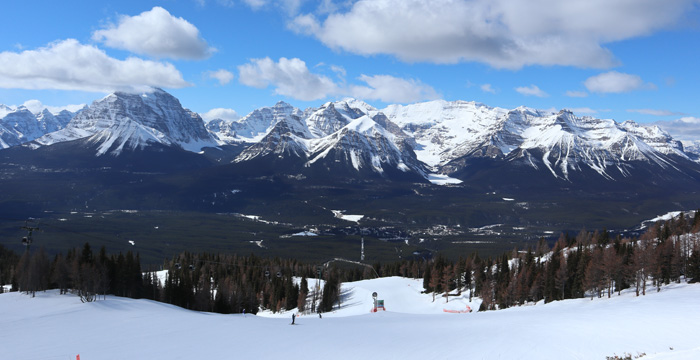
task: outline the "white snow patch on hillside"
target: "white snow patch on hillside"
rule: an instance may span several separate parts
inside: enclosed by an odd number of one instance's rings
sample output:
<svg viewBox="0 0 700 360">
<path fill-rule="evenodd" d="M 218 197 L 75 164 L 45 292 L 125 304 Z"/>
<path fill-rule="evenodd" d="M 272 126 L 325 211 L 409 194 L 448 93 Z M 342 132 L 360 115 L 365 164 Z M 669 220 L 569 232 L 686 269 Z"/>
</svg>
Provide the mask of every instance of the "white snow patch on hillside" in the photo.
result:
<svg viewBox="0 0 700 360">
<path fill-rule="evenodd" d="M 438 185 L 444 185 L 459 184 L 463 182 L 464 181 L 454 178 L 452 178 L 446 175 L 438 174 L 428 174 L 428 180 L 432 183 Z"/>
<path fill-rule="evenodd" d="M 448 313 L 443 310 L 464 310 L 469 302 L 465 294 L 452 298 L 446 304 L 444 298 L 422 293 L 422 280 L 393 277 L 342 284 L 342 307 L 323 316 L 305 315 L 296 318 L 297 326 L 290 326 L 292 311 L 261 316 L 233 314 L 225 315 L 191 311 L 161 303 L 108 296 L 106 300 L 83 304 L 75 295 L 58 295 L 58 291 L 40 292 L 35 298 L 19 293 L 0 294 L 0 336 L 3 340 L 1 356 L 8 359 L 75 359 L 78 354 L 83 359 L 220 359 L 232 357 L 246 359 L 290 358 L 295 359 L 323 358 L 344 359 L 380 358 L 387 359 L 603 359 L 607 356 L 646 353 L 645 359 L 700 359 L 700 348 L 695 329 L 700 320 L 697 300 L 700 296 L 700 285 L 674 284 L 638 298 L 630 291 L 609 299 L 576 299 L 480 313 Z M 371 294 L 376 291 L 385 302 L 386 312 L 370 313 L 372 302 Z M 313 349 L 305 346 L 312 339 Z"/>
<path fill-rule="evenodd" d="M 317 236 L 319 235 L 315 233 L 310 231 L 304 231 L 296 233 L 295 233 L 290 236 Z"/>
<path fill-rule="evenodd" d="M 345 210 L 331 210 L 336 218 L 342 219 L 347 221 L 358 222 L 365 216 L 363 215 L 348 215 L 344 214 Z"/>
<path fill-rule="evenodd" d="M 667 213 L 648 220 L 642 221 L 641 225 L 640 225 L 639 229 L 643 229 L 649 226 L 654 224 L 659 221 L 667 221 L 678 217 L 682 212 L 685 216 L 694 215 L 695 211 L 690 211 L 672 211 Z"/>
</svg>

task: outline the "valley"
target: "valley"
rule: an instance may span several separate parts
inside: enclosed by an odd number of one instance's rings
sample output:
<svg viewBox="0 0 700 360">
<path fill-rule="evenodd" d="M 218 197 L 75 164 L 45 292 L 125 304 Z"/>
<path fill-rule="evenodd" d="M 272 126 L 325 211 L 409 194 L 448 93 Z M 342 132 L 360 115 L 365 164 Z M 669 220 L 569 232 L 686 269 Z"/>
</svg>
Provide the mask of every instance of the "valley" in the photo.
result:
<svg viewBox="0 0 700 360">
<path fill-rule="evenodd" d="M 61 112 L 62 124 L 46 128 L 44 136 L 35 124 L 51 118 L 46 110 L 35 118 L 27 109 L 9 109 L 3 120 L 6 136 L 34 128 L 22 143 L 0 151 L 0 244 L 21 253 L 22 223 L 32 218 L 46 227 L 36 237 L 51 254 L 89 243 L 112 252 L 138 249 L 144 263 L 156 265 L 183 251 L 254 253 L 264 256 L 287 256 L 314 262 L 336 257 L 358 259 L 360 239 L 367 241 L 367 262 L 384 262 L 413 257 L 426 258 L 440 252 L 454 258 L 476 252 L 494 256 L 515 248 L 524 249 L 544 239 L 553 244 L 562 232 L 573 235 L 582 230 L 608 230 L 615 235 L 636 236 L 639 223 L 670 211 L 700 208 L 700 166 L 695 155 L 657 127 L 575 116 L 570 110 L 553 113 L 522 107 L 510 110 L 464 101 L 436 101 L 378 109 L 358 100 L 341 100 L 302 110 L 283 102 L 256 110 L 239 120 L 203 122 L 199 115 L 181 106 L 177 99 L 159 88 L 142 94 L 115 92 L 75 113 Z"/>
</svg>

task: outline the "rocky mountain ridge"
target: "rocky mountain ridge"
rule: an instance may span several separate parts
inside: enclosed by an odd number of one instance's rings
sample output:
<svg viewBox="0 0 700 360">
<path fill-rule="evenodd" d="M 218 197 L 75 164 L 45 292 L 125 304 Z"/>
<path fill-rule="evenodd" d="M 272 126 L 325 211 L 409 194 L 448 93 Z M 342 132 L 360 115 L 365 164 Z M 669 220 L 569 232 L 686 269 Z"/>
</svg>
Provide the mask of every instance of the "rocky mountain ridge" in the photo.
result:
<svg viewBox="0 0 700 360">
<path fill-rule="evenodd" d="M 608 181 L 630 176 L 635 168 L 643 167 L 663 171 L 676 171 L 694 176 L 700 173 L 697 153 L 685 149 L 681 143 L 656 126 L 644 126 L 631 121 L 620 123 L 613 120 L 577 116 L 567 110 L 554 113 L 523 107 L 510 110 L 473 102 L 440 100 L 408 105 L 392 105 L 379 110 L 361 101 L 350 99 L 326 103 L 319 107 L 300 110 L 284 102 L 258 109 L 235 121 L 213 120 L 205 124 L 198 114 L 182 107 L 177 99 L 162 89 L 142 94 L 115 93 L 93 103 L 71 118 L 70 113 L 52 114 L 47 111 L 35 115 L 23 108 L 13 109 L 3 106 L 0 110 L 0 146 L 8 147 L 26 143 L 35 148 L 79 140 L 95 148 L 96 154 L 118 156 L 125 150 L 135 151 L 156 144 L 197 153 L 206 148 L 221 149 L 225 145 L 236 145 L 239 152 L 231 156 L 231 164 L 265 163 L 291 173 L 311 169 L 316 173 L 335 172 L 349 175 L 358 172 L 384 177 L 388 174 L 408 174 L 425 180 L 432 173 L 461 177 L 475 169 L 465 167 L 486 158 L 491 164 L 524 166 L 566 182 L 574 182 L 579 173 L 592 171 Z"/>
</svg>

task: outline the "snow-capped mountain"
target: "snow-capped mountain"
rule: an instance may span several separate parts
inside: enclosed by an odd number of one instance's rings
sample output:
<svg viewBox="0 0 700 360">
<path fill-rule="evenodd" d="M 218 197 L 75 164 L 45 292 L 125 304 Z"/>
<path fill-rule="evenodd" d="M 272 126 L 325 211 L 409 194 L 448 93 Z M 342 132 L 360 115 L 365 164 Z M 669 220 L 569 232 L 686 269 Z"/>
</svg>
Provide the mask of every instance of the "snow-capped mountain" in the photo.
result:
<svg viewBox="0 0 700 360">
<path fill-rule="evenodd" d="M 351 164 L 356 171 L 368 170 L 381 174 L 398 170 L 405 173 L 416 173 L 426 178 L 428 172 L 424 164 L 417 159 L 411 147 L 406 145 L 402 139 L 391 133 L 373 119 L 368 114 L 356 119 L 337 131 L 326 137 L 311 141 L 311 151 L 307 167 L 319 163 L 325 163 L 326 168 L 333 168 L 335 164 Z"/>
<path fill-rule="evenodd" d="M 553 113 L 522 107 L 511 110 L 493 107 L 473 102 L 441 100 L 402 106 L 394 105 L 378 110 L 360 101 L 347 99 L 300 111 L 284 103 L 279 103 L 273 107 L 260 109 L 237 121 L 214 125 L 220 129 L 238 129 L 232 132 L 216 131 L 217 136 L 230 142 L 243 141 L 252 144 L 235 159 L 237 163 L 274 155 L 278 160 L 291 156 L 303 159 L 306 167 L 322 163 L 322 159 L 332 154 L 334 166 L 325 165 L 327 169 L 336 168 L 339 163 L 356 170 L 364 166 L 381 174 L 379 163 L 402 169 L 404 165 L 417 173 L 438 172 L 444 174 L 462 174 L 470 160 L 481 158 L 527 166 L 557 179 L 573 182 L 580 171 L 592 171 L 604 179 L 610 180 L 630 176 L 634 167 L 646 166 L 679 170 L 684 166 L 678 163 L 698 158 L 684 152 L 682 144 L 656 126 L 645 126 L 629 121 L 618 123 L 613 120 L 576 116 L 568 110 Z M 351 130 L 348 126 L 359 118 L 366 118 L 358 128 L 375 130 L 371 133 Z M 397 153 L 402 158 L 390 161 Z"/>
<path fill-rule="evenodd" d="M 264 137 L 243 151 L 233 162 L 238 163 L 256 161 L 265 158 L 272 162 L 278 163 L 278 170 L 293 164 L 301 168 L 292 170 L 301 171 L 305 169 L 343 176 L 360 173 L 394 177 L 394 175 L 427 176 L 426 166 L 417 159 L 411 145 L 406 143 L 408 136 L 402 132 L 400 128 L 370 106 L 355 100 L 345 100 L 326 103 L 317 109 L 313 108 L 301 112 L 295 109 L 290 110 L 287 104 L 279 103 L 271 110 L 282 109 L 286 111 L 277 111 L 278 117 L 269 119 L 274 123 Z M 232 124 L 242 127 L 249 121 L 260 124 L 260 114 L 255 112 Z"/>
<path fill-rule="evenodd" d="M 271 131 L 273 126 L 279 122 L 292 117 L 301 118 L 303 115 L 301 111 L 284 102 L 280 101 L 274 106 L 257 109 L 244 117 L 235 121 L 228 121 L 220 119 L 209 121 L 206 125 L 207 129 L 214 134 L 220 139 L 228 143 L 243 142 L 253 143 L 261 140 L 267 134 Z"/>
<path fill-rule="evenodd" d="M 648 127 L 629 121 L 620 124 L 612 120 L 603 120 L 590 117 L 578 117 L 566 110 L 555 113 L 548 113 L 523 107 L 512 110 L 489 107 L 480 103 L 458 101 L 454 102 L 435 101 L 405 106 L 392 105 L 382 111 L 416 140 L 418 159 L 433 167 L 437 171 L 448 174 L 459 172 L 465 164 L 465 159 L 481 157 L 519 162 L 538 170 L 545 170 L 556 178 L 571 180 L 571 174 L 584 168 L 593 170 L 601 176 L 610 179 L 629 175 L 633 162 L 652 164 L 662 169 L 677 168 L 674 160 L 690 160 L 680 143 L 656 126 Z"/>
<path fill-rule="evenodd" d="M 0 149 L 18 145 L 31 141 L 44 135 L 64 128 L 76 114 L 65 109 L 55 114 L 45 108 L 40 113 L 33 113 L 24 106 L 14 108 L 4 105 L 0 105 Z"/>
<path fill-rule="evenodd" d="M 510 110 L 473 102 L 440 100 L 408 105 L 392 105 L 380 110 L 354 98 L 325 103 L 319 107 L 300 110 L 284 102 L 258 109 L 235 121 L 214 120 L 205 124 L 197 114 L 183 108 L 177 99 L 159 88 L 144 94 L 115 93 L 95 102 L 74 116 L 68 112 L 53 114 L 46 110 L 35 115 L 25 108 L 0 107 L 0 146 L 8 147 L 34 140 L 31 146 L 36 147 L 78 140 L 94 148 L 97 154 L 119 155 L 123 150 L 142 148 L 155 144 L 197 152 L 204 148 L 228 144 L 233 145 L 223 161 L 280 171 L 352 175 L 362 173 L 384 176 L 388 174 L 410 174 L 425 178 L 432 172 L 465 179 L 476 172 L 475 163 L 526 168 L 550 178 L 572 183 L 585 174 L 594 174 L 604 180 L 617 180 L 635 175 L 643 167 L 648 174 L 674 170 L 696 178 L 700 171 L 696 168 L 700 157 L 687 142 L 685 146 L 656 126 L 644 126 L 631 121 L 620 123 L 613 120 L 577 116 L 567 110 L 555 113 L 520 107 Z"/>
<path fill-rule="evenodd" d="M 689 157 L 695 161 L 700 163 L 700 140 L 688 141 L 683 140 L 682 143 L 684 151 Z"/>
<path fill-rule="evenodd" d="M 74 117 L 64 129 L 45 135 L 35 141 L 36 147 L 77 140 L 82 140 L 97 148 L 97 155 L 109 154 L 118 155 L 125 149 L 142 149 L 153 144 L 178 147 L 191 152 L 198 152 L 205 147 L 216 147 L 220 142 L 206 130 L 203 120 L 195 113 L 182 107 L 177 99 L 163 90 L 154 89 L 150 92 L 138 94 L 119 92 L 111 94 L 100 100 L 96 101 Z"/>
</svg>

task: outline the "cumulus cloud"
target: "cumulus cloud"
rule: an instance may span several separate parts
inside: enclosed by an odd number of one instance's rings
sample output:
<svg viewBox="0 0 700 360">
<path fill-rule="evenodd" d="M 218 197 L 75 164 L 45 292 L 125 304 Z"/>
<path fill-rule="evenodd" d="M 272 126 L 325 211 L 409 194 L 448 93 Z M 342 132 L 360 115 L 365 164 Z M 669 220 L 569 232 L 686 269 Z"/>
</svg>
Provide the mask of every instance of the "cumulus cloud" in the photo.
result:
<svg viewBox="0 0 700 360">
<path fill-rule="evenodd" d="M 480 88 L 483 92 L 489 93 L 496 94 L 496 90 L 493 88 L 491 84 L 486 83 L 481 85 Z"/>
<path fill-rule="evenodd" d="M 622 73 L 615 71 L 611 71 L 590 77 L 584 81 L 584 85 L 590 92 L 599 93 L 621 93 L 644 89 L 656 89 L 655 85 L 651 83 L 644 83 L 640 76 L 631 74 Z"/>
<path fill-rule="evenodd" d="M 277 63 L 268 57 L 261 59 L 252 59 L 250 63 L 238 66 L 239 74 L 239 81 L 245 85 L 257 88 L 265 88 L 272 85 L 276 94 L 282 95 L 301 100 L 308 101 L 321 99 L 333 94 L 338 93 L 338 86 L 329 78 L 322 75 L 311 73 L 307 67 L 305 62 L 297 58 L 289 59 L 282 57 Z"/>
<path fill-rule="evenodd" d="M 546 92 L 542 91 L 538 86 L 534 85 L 529 85 L 531 86 L 527 86 L 519 87 L 515 88 L 516 91 L 521 94 L 527 96 L 545 97 L 549 96 Z"/>
<path fill-rule="evenodd" d="M 216 119 L 220 119 L 230 121 L 234 121 L 240 119 L 239 114 L 235 110 L 227 108 L 215 108 L 201 114 L 200 115 L 204 121 L 210 121 Z"/>
<path fill-rule="evenodd" d="M 233 73 L 227 70 L 223 69 L 218 69 L 220 70 L 206 72 L 206 76 L 212 79 L 215 79 L 219 81 L 220 85 L 225 85 L 232 81 L 234 77 Z"/>
<path fill-rule="evenodd" d="M 85 104 L 74 104 L 62 106 L 54 106 L 44 105 L 41 101 L 34 99 L 26 101 L 22 105 L 27 108 L 31 112 L 36 114 L 42 112 L 44 109 L 48 109 L 52 113 L 58 113 L 64 110 L 75 112 L 81 109 L 87 105 Z"/>
<path fill-rule="evenodd" d="M 345 85 L 345 70 L 334 66 L 329 66 L 341 79 L 340 84 L 335 82 L 327 76 L 310 72 L 304 61 L 297 58 L 289 59 L 281 57 L 277 63 L 269 58 L 253 59 L 247 64 L 239 66 L 239 80 L 242 84 L 257 88 L 266 88 L 272 85 L 276 94 L 287 96 L 296 99 L 306 101 L 316 100 L 334 96 L 348 96 L 368 100 L 378 100 L 386 102 L 399 102 L 403 103 L 438 98 L 439 96 L 433 88 L 417 80 L 400 78 L 388 75 L 362 75 L 357 79 L 365 85 Z"/>
<path fill-rule="evenodd" d="M 163 57 L 177 59 L 204 59 L 209 57 L 216 49 L 210 48 L 200 35 L 199 30 L 193 25 L 181 17 L 175 17 L 162 7 L 154 7 L 153 9 L 134 16 L 121 16 L 118 23 L 109 25 L 106 29 L 98 30 L 93 33 L 92 39 L 105 44 L 106 46 L 130 51 L 136 53 L 160 58 Z"/>
<path fill-rule="evenodd" d="M 665 130 L 675 138 L 681 140 L 695 141 L 700 139 L 700 118 L 691 116 L 687 116 L 671 121 L 660 121 L 653 123 L 656 125 Z"/>
<path fill-rule="evenodd" d="M 657 116 L 674 116 L 685 115 L 685 114 L 668 110 L 650 109 L 628 109 L 627 112 L 639 113 L 641 114 Z"/>
<path fill-rule="evenodd" d="M 379 100 L 385 102 L 407 103 L 423 100 L 430 100 L 439 98 L 439 96 L 433 88 L 424 84 L 417 80 L 399 78 L 388 75 L 376 75 L 372 76 L 364 75 L 360 75 L 359 80 L 367 84 L 367 86 L 361 86 L 355 85 L 350 87 L 349 91 L 349 95 L 356 98 L 367 100 Z"/>
<path fill-rule="evenodd" d="M 482 62 L 496 68 L 516 69 L 529 65 L 558 65 L 600 68 L 608 68 L 618 63 L 614 56 L 604 45 L 611 42 L 642 36 L 677 25 L 687 10 L 693 8 L 695 0 L 671 0 L 660 2 L 656 0 L 620 1 L 598 0 L 572 2 L 556 0 L 523 1 L 501 0 L 374 0 L 357 2 L 322 17 L 312 14 L 300 14 L 289 22 L 288 27 L 294 31 L 315 37 L 328 47 L 362 55 L 389 54 L 408 62 L 423 61 L 437 63 L 454 63 L 466 61 Z"/>
<path fill-rule="evenodd" d="M 96 92 L 109 92 L 118 90 L 129 91 L 139 91 L 151 87 L 178 88 L 192 86 L 182 78 L 182 74 L 170 63 L 150 61 L 134 57 L 121 60 L 110 57 L 103 51 L 93 46 L 80 44 L 76 39 L 69 39 L 52 43 L 45 47 L 34 50 L 27 50 L 19 53 L 11 52 L 0 52 L 0 88 L 76 90 Z"/>
</svg>

